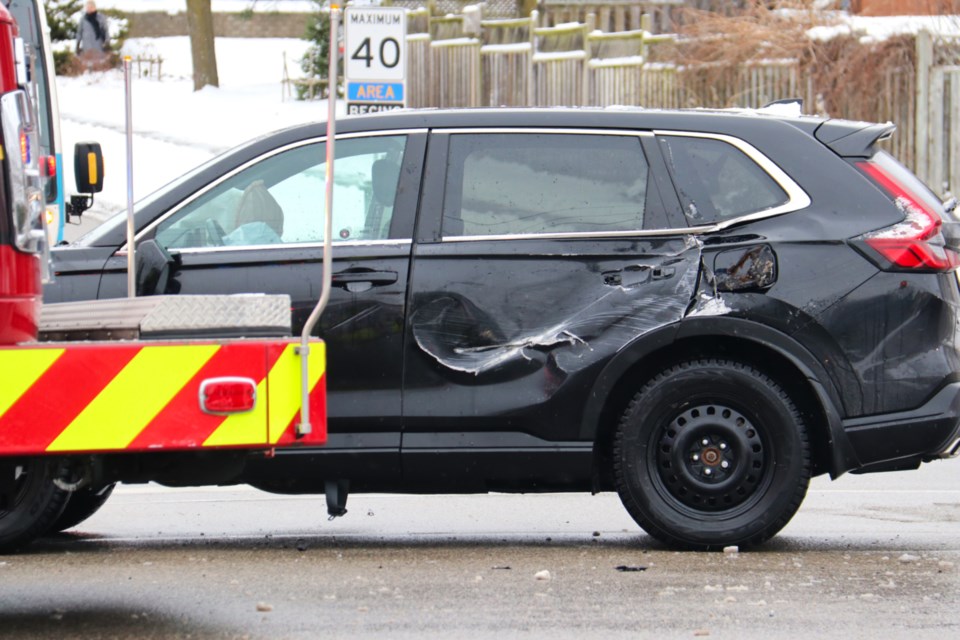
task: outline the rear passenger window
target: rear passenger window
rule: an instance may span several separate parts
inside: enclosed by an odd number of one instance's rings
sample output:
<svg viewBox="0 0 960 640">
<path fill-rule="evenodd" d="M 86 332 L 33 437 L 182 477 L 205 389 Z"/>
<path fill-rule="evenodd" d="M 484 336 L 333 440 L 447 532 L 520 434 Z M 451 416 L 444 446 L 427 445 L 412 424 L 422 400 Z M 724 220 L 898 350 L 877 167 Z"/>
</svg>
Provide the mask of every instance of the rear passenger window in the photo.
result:
<svg viewBox="0 0 960 640">
<path fill-rule="evenodd" d="M 779 206 L 789 201 L 788 195 L 767 172 L 742 151 L 733 145 L 721 140 L 706 138 L 665 135 L 658 138 L 683 206 L 687 220 L 693 226 L 716 223 Z"/>
<path fill-rule="evenodd" d="M 648 166 L 637 136 L 571 134 L 500 133 L 494 134 L 458 134 L 450 136 L 449 158 L 443 205 L 443 236 L 491 236 L 556 233 L 627 231 L 642 229 L 647 198 Z"/>
</svg>

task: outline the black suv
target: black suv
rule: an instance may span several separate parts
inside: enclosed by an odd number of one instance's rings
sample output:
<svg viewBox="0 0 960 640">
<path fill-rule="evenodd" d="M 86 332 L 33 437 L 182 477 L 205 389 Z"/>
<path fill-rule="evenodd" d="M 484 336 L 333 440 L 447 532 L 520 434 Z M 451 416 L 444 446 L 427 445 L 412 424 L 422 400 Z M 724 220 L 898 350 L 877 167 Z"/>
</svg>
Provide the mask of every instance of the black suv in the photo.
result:
<svg viewBox="0 0 960 640">
<path fill-rule="evenodd" d="M 763 542 L 783 528 L 801 504 L 811 475 L 903 469 L 959 453 L 958 260 L 950 215 L 929 189 L 877 145 L 894 127 L 809 117 L 699 111 L 495 110 L 397 112 L 342 120 L 336 142 L 333 296 L 318 333 L 328 342 L 329 444 L 322 449 L 279 451 L 273 460 L 239 453 L 210 458 L 203 474 L 119 464 L 103 474 L 110 482 L 155 479 L 170 484 L 245 483 L 280 494 L 326 492 L 336 513 L 348 492 L 616 491 L 643 530 L 672 546 L 705 549 Z M 168 253 L 167 274 L 143 281 L 141 293 L 285 293 L 291 295 L 297 331 L 319 295 L 323 196 L 325 188 L 324 124 L 295 127 L 255 140 L 201 167 L 139 204 L 136 214 L 137 242 Z M 125 296 L 125 219 L 122 213 L 79 241 L 54 251 L 58 282 L 44 292 L 47 302 Z M 71 497 L 96 503 L 101 486 Z"/>
</svg>

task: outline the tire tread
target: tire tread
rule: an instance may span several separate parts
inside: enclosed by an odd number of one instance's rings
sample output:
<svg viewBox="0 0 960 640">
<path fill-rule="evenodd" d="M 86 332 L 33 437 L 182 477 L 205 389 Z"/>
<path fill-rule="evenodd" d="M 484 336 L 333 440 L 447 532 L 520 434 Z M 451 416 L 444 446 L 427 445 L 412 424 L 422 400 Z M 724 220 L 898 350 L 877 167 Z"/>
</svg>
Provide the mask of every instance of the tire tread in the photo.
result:
<svg viewBox="0 0 960 640">
<path fill-rule="evenodd" d="M 755 546 L 767 541 L 783 528 L 796 513 L 805 497 L 811 472 L 810 446 L 808 434 L 799 411 L 791 398 L 776 381 L 765 373 L 751 366 L 738 361 L 719 358 L 705 358 L 683 361 L 663 370 L 648 380 L 632 398 L 621 415 L 613 442 L 613 469 L 616 488 L 624 506 L 637 523 L 651 536 L 672 548 L 703 551 L 716 550 L 720 545 L 694 543 L 674 535 L 656 524 L 637 508 L 628 494 L 625 464 L 623 457 L 625 429 L 629 427 L 630 419 L 645 395 L 666 379 L 679 373 L 705 367 L 729 367 L 751 376 L 769 387 L 780 399 L 798 427 L 798 433 L 802 447 L 802 481 L 796 487 L 789 503 L 780 516 L 754 535 L 736 543 L 745 546 Z"/>
</svg>

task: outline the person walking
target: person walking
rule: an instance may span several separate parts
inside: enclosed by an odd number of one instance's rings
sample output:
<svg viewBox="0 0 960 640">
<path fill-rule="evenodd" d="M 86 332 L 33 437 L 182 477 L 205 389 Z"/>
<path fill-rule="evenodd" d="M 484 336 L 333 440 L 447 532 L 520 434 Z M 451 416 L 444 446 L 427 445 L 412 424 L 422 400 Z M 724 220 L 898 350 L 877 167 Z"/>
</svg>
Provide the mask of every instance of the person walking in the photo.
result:
<svg viewBox="0 0 960 640">
<path fill-rule="evenodd" d="M 85 12 L 79 23 L 77 31 L 77 53 L 86 66 L 88 70 L 96 66 L 100 66 L 107 60 L 108 54 L 109 29 L 106 16 L 98 12 L 95 1 L 88 0 L 85 5 Z"/>
</svg>

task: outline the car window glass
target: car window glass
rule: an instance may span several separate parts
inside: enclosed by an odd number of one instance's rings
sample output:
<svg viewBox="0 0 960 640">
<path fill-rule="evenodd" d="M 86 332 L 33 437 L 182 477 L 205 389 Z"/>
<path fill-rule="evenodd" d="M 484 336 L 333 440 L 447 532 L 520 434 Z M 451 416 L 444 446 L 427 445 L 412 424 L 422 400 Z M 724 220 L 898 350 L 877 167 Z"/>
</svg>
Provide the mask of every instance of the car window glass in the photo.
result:
<svg viewBox="0 0 960 640">
<path fill-rule="evenodd" d="M 251 246 L 319 242 L 323 241 L 323 222 L 325 202 L 325 143 L 315 143 L 294 148 L 262 159 L 227 179 L 191 202 L 157 226 L 156 240 L 167 249 L 224 246 Z M 334 242 L 361 240 L 379 240 L 388 238 L 405 142 L 404 135 L 337 140 L 334 186 Z"/>
<path fill-rule="evenodd" d="M 706 138 L 678 136 L 658 136 L 659 140 L 689 223 L 694 226 L 718 222 L 782 205 L 788 201 L 788 196 L 775 180 L 740 149 L 724 141 Z"/>
<path fill-rule="evenodd" d="M 494 134 L 459 134 L 451 136 L 443 209 L 443 233 L 445 237 L 638 230 L 643 228 L 643 216 L 647 190 L 648 166 L 638 137 L 578 134 L 498 133 Z"/>
</svg>

